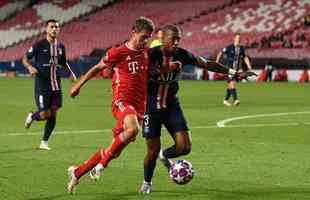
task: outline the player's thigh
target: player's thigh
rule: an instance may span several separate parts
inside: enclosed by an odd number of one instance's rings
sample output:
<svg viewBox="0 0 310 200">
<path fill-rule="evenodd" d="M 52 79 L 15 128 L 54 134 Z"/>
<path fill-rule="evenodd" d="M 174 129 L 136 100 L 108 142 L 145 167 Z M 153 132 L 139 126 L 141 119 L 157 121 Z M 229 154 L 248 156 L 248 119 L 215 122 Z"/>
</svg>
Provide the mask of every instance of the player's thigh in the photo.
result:
<svg viewBox="0 0 310 200">
<path fill-rule="evenodd" d="M 135 138 L 138 132 L 140 127 L 139 122 L 139 115 L 133 106 L 126 104 L 124 104 L 120 107 L 116 107 L 112 109 L 113 113 L 117 120 L 117 128 L 122 128 L 124 131 L 124 139 L 126 140 Z"/>
<path fill-rule="evenodd" d="M 43 93 L 37 92 L 35 94 L 35 100 L 37 107 L 40 112 L 45 112 L 49 110 L 50 108 L 51 98 L 51 94 L 47 93 Z"/>
<path fill-rule="evenodd" d="M 157 112 L 147 113 L 144 116 L 144 118 L 142 126 L 143 136 L 146 140 L 154 138 L 160 138 L 161 134 L 162 120 L 163 119 L 162 112 L 158 111 Z"/>
<path fill-rule="evenodd" d="M 52 93 L 52 94 L 50 98 L 50 102 L 49 106 L 53 112 L 58 110 L 58 109 L 62 107 L 63 103 L 63 96 L 61 91 L 55 91 L 53 92 Z"/>
<path fill-rule="evenodd" d="M 51 117 L 56 117 L 57 113 L 58 110 L 62 107 L 63 103 L 63 99 L 62 92 L 60 91 L 55 91 L 57 92 L 53 92 L 50 99 L 50 105 L 49 105 L 51 113 Z"/>
<path fill-rule="evenodd" d="M 177 104 L 170 106 L 165 112 L 164 118 L 163 122 L 169 133 L 173 135 L 178 132 L 185 132 L 189 130 L 185 117 L 180 105 L 178 104 Z"/>
</svg>

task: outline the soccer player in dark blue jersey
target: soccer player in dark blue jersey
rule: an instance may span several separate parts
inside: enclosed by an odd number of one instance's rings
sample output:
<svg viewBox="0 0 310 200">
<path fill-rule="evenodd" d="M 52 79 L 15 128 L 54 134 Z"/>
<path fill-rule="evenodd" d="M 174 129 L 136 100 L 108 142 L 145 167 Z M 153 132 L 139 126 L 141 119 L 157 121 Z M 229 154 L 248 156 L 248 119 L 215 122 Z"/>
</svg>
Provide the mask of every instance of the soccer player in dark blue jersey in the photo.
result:
<svg viewBox="0 0 310 200">
<path fill-rule="evenodd" d="M 172 163 L 171 158 L 175 158 L 190 153 L 191 149 L 191 136 L 177 95 L 179 88 L 178 81 L 180 78 L 182 66 L 189 64 L 208 69 L 208 70 L 221 73 L 236 75 L 236 71 L 213 61 L 207 61 L 201 57 L 195 56 L 183 48 L 178 47 L 181 37 L 181 31 L 176 25 L 166 25 L 163 29 L 162 45 L 149 49 L 149 64 L 150 72 L 148 86 L 148 95 L 146 112 L 144 117 L 143 130 L 143 136 L 146 142 L 147 150 L 144 160 L 144 181 L 139 192 L 147 194 L 151 191 L 152 178 L 156 163 L 157 158 L 169 169 Z M 175 144 L 168 148 L 161 150 L 161 145 L 160 138 L 162 125 L 164 125 L 173 139 Z"/>
<path fill-rule="evenodd" d="M 45 150 L 50 150 L 48 143 L 49 138 L 56 125 L 56 115 L 57 111 L 62 105 L 62 100 L 61 81 L 58 68 L 63 67 L 72 73 L 72 72 L 66 61 L 66 53 L 64 45 L 56 40 L 60 30 L 59 24 L 55 19 L 51 19 L 46 22 L 46 38 L 43 39 L 37 42 L 27 51 L 22 60 L 23 64 L 28 70 L 31 75 L 35 77 L 35 101 L 38 109 L 35 113 L 29 112 L 25 121 L 25 128 L 29 129 L 33 121 L 46 121 L 42 140 L 40 144 L 39 148 Z"/>
<path fill-rule="evenodd" d="M 244 46 L 240 45 L 241 37 L 240 33 L 236 33 L 234 37 L 234 43 L 227 46 L 220 51 L 217 56 L 216 61 L 216 62 L 220 62 L 221 57 L 224 53 L 226 56 L 226 65 L 231 68 L 237 71 L 239 71 L 244 61 L 247 67 L 247 70 L 251 71 L 252 67 L 249 59 L 246 55 Z M 226 91 L 226 96 L 223 102 L 224 105 L 229 106 L 233 106 L 231 105 L 237 106 L 241 103 L 240 102 L 237 96 L 236 82 L 238 81 L 238 77 L 233 75 L 229 75 L 228 78 L 228 87 Z M 232 105 L 229 101 L 230 96 L 234 97 L 233 98 L 233 102 Z"/>
</svg>

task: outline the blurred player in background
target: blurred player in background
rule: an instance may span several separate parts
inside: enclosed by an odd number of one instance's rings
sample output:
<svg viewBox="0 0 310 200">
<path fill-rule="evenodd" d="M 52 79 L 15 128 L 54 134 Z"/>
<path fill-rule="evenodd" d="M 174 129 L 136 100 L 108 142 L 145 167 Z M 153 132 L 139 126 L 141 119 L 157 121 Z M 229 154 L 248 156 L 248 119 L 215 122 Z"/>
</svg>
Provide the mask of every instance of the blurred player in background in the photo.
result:
<svg viewBox="0 0 310 200">
<path fill-rule="evenodd" d="M 73 97 L 77 96 L 81 88 L 86 82 L 102 70 L 107 68 L 114 71 L 112 82 L 113 97 L 112 98 L 112 112 L 117 121 L 116 126 L 112 131 L 114 137 L 109 147 L 105 149 L 101 148 L 90 158 L 78 167 L 72 166 L 68 168 L 68 174 L 69 178 L 68 187 L 68 192 L 73 193 L 76 186 L 83 175 L 90 171 L 91 178 L 98 179 L 101 173 L 108 165 L 112 158 L 116 158 L 129 143 L 135 140 L 136 135 L 138 134 L 145 110 L 147 90 L 147 80 L 149 71 L 148 64 L 148 58 L 146 46 L 154 29 L 153 21 L 143 17 L 140 17 L 135 21 L 129 41 L 119 47 L 110 49 L 107 54 L 98 64 L 91 68 L 81 80 L 71 88 L 70 96 Z"/>
<path fill-rule="evenodd" d="M 144 160 L 144 180 L 139 192 L 147 194 L 151 192 L 152 179 L 157 157 L 164 165 L 169 170 L 172 164 L 171 158 L 175 158 L 190 153 L 191 149 L 191 136 L 179 101 L 177 95 L 179 88 L 178 82 L 180 78 L 182 66 L 190 64 L 216 72 L 234 75 L 236 75 L 236 70 L 224 66 L 213 61 L 207 61 L 201 57 L 195 56 L 183 48 L 178 47 L 181 37 L 181 31 L 176 25 L 166 25 L 163 29 L 162 45 L 156 47 L 149 50 L 150 76 L 148 84 L 148 90 L 147 107 L 143 124 L 143 136 L 146 142 L 147 150 Z M 160 137 L 161 135 L 161 129 L 163 125 L 165 126 L 174 141 L 174 145 L 161 151 L 161 145 Z"/>
<path fill-rule="evenodd" d="M 59 73 L 60 67 L 62 67 L 72 72 L 66 60 L 66 53 L 64 45 L 57 40 L 60 29 L 59 24 L 55 19 L 49 19 L 46 24 L 46 38 L 37 42 L 29 49 L 24 57 L 23 56 L 22 62 L 29 72 L 31 76 L 35 76 L 35 101 L 39 111 L 29 113 L 25 121 L 25 128 L 29 129 L 33 121 L 46 121 L 42 140 L 40 144 L 39 148 L 45 150 L 50 150 L 48 143 L 48 141 L 56 125 L 56 115 L 57 111 L 62 105 L 62 98 L 61 81 Z M 29 61 L 34 58 L 34 65 Z"/>
<path fill-rule="evenodd" d="M 234 37 L 234 43 L 227 46 L 220 51 L 217 56 L 216 61 L 216 62 L 220 62 L 220 60 L 223 54 L 225 54 L 226 58 L 226 65 L 232 69 L 239 71 L 243 62 L 244 61 L 247 67 L 247 70 L 251 72 L 252 68 L 249 58 L 246 55 L 245 51 L 245 47 L 240 44 L 241 40 L 241 36 L 240 33 L 236 33 Z M 231 106 L 233 105 L 236 106 L 240 104 L 240 102 L 237 95 L 236 82 L 238 81 L 238 77 L 235 75 L 229 75 L 228 78 L 228 87 L 226 91 L 226 96 L 223 102 L 223 104 L 227 106 Z M 231 104 L 229 101 L 230 96 L 234 97 L 233 98 L 233 103 Z"/>
</svg>

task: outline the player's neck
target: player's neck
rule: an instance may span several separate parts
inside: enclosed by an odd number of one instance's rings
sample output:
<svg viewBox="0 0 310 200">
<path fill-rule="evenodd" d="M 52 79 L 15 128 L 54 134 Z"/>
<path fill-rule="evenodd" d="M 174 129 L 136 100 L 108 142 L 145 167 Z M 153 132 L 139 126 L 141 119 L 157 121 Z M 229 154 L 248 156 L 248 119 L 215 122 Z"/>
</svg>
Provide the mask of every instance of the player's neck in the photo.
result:
<svg viewBox="0 0 310 200">
<path fill-rule="evenodd" d="M 134 41 L 130 40 L 124 44 L 128 47 L 126 48 L 128 48 L 132 50 L 137 51 L 139 50 L 135 44 Z"/>
<path fill-rule="evenodd" d="M 55 44 L 57 41 L 56 37 L 50 37 L 48 34 L 46 38 L 50 44 Z"/>
</svg>

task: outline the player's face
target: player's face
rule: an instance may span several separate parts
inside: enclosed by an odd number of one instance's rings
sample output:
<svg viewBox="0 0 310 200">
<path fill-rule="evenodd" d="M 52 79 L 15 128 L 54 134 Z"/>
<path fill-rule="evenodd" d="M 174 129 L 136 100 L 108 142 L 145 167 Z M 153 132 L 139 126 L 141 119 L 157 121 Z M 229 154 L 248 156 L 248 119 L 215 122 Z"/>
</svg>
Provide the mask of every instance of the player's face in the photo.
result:
<svg viewBox="0 0 310 200">
<path fill-rule="evenodd" d="M 160 29 L 157 33 L 157 39 L 158 37 L 161 41 L 163 36 L 163 31 L 161 30 Z"/>
<path fill-rule="evenodd" d="M 179 32 L 176 32 L 174 31 L 169 30 L 164 33 L 162 42 L 164 47 L 164 50 L 169 53 L 175 53 L 179 45 L 179 44 L 181 37 Z"/>
<path fill-rule="evenodd" d="M 59 32 L 59 24 L 54 22 L 49 22 L 47 26 L 47 27 L 46 31 L 49 36 L 53 38 L 56 38 L 58 36 Z"/>
<path fill-rule="evenodd" d="M 134 32 L 133 34 L 133 38 L 134 44 L 136 49 L 143 49 L 146 45 L 151 37 L 152 32 L 148 30 L 143 30 L 140 32 Z"/>
<path fill-rule="evenodd" d="M 235 46 L 239 46 L 240 44 L 241 39 L 240 35 L 236 35 L 234 38 L 234 44 Z"/>
</svg>

